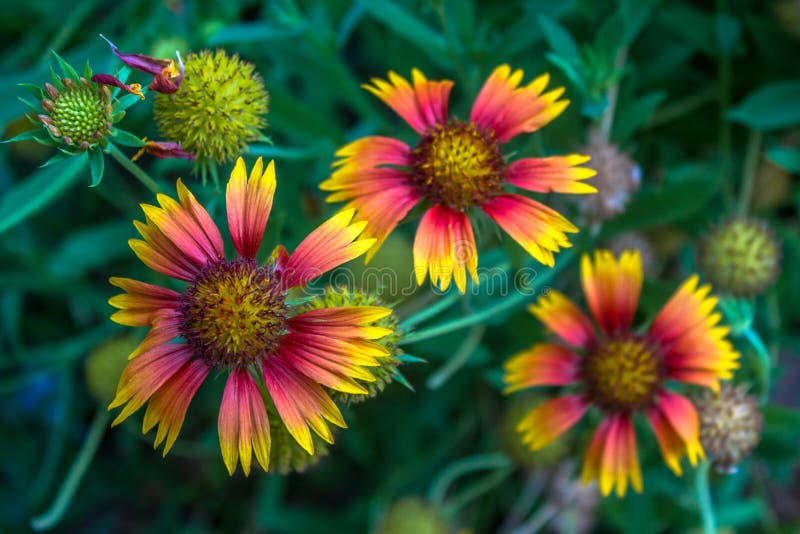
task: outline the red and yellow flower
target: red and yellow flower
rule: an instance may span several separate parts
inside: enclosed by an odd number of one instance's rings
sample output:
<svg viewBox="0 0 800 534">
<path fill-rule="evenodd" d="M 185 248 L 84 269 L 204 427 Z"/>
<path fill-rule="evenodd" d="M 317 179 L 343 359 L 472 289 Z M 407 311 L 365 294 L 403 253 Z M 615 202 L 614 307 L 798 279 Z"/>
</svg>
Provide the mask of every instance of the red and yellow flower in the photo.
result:
<svg viewBox="0 0 800 534">
<path fill-rule="evenodd" d="M 592 405 L 605 414 L 586 452 L 582 475 L 584 483 L 597 479 L 602 493 L 607 496 L 613 489 L 620 496 L 625 494 L 628 483 L 638 492 L 642 491 L 642 477 L 638 461 L 633 419 L 634 414 L 645 412 L 654 431 L 666 464 L 677 475 L 681 474 L 681 459 L 685 454 L 693 466 L 705 455 L 700 443 L 698 416 L 691 402 L 683 396 L 666 389 L 666 380 L 698 385 L 717 391 L 720 379 L 731 379 L 739 356 L 727 338 L 729 329 L 719 325 L 721 315 L 713 311 L 718 299 L 709 296 L 710 286 L 699 286 L 696 274 L 685 281 L 664 306 L 643 334 L 630 328 L 637 308 L 642 282 L 641 260 L 638 252 L 624 252 L 618 260 L 608 251 L 595 251 L 594 262 L 584 255 L 581 265 L 583 288 L 594 323 L 563 294 L 553 290 L 529 308 L 530 312 L 556 334 L 563 343 L 541 343 L 512 357 L 505 365 L 507 393 L 535 386 L 568 386 L 569 392 L 536 408 L 520 421 L 517 428 L 522 434 L 522 440 L 535 450 L 540 449 L 577 423 Z"/>
<path fill-rule="evenodd" d="M 383 101 L 407 122 L 421 136 L 413 147 L 397 139 L 379 136 L 363 137 L 338 150 L 334 173 L 319 187 L 333 193 L 327 197 L 328 202 L 348 201 L 347 208 L 356 208 L 356 219 L 368 221 L 363 235 L 377 239 L 367 256 L 368 262 L 386 238 L 413 207 L 425 200 L 429 206 L 419 224 L 414 245 L 414 266 L 418 283 L 422 284 L 429 274 L 433 284 L 445 291 L 453 280 L 460 291 L 465 292 L 467 272 L 477 284 L 477 254 L 474 235 L 468 212 L 474 207 L 480 208 L 538 261 L 551 267 L 554 263 L 554 253 L 570 245 L 566 235 L 578 229 L 556 211 L 525 196 L 504 191 L 507 185 L 538 193 L 593 193 L 596 189 L 581 181 L 594 175 L 594 170 L 579 166 L 589 160 L 588 156 L 574 155 L 522 159 L 509 163 L 501 148 L 517 134 L 536 131 L 559 115 L 570 101 L 559 100 L 564 88 L 544 92 L 550 78 L 545 74 L 521 87 L 523 72 L 502 64 L 494 70 L 477 96 L 467 122 L 448 118 L 448 100 L 453 81 L 428 81 L 419 70 L 412 70 L 412 84 L 390 70 L 388 82 L 377 78 L 363 87 Z"/>
<path fill-rule="evenodd" d="M 142 431 L 158 426 L 154 445 L 165 442 L 164 455 L 174 444 L 193 396 L 213 369 L 228 373 L 217 422 L 223 461 L 232 475 L 239 461 L 248 475 L 253 455 L 264 470 L 269 466 L 270 430 L 265 402 L 271 402 L 291 435 L 310 454 L 314 453 L 311 430 L 330 443 L 333 439 L 329 424 L 346 427 L 342 415 L 325 388 L 351 394 L 367 394 L 363 383 L 376 380 L 369 368 L 376 367 L 389 351 L 374 341 L 392 332 L 370 324 L 392 312 L 387 308 L 372 306 L 350 306 L 322 308 L 304 311 L 287 298 L 288 291 L 303 287 L 313 278 L 365 253 L 373 244 L 375 239 L 359 239 L 366 222 L 352 223 L 353 210 L 338 213 L 306 237 L 290 255 L 279 245 L 263 266 L 256 261 L 272 203 L 276 183 L 273 162 L 265 168 L 259 157 L 248 179 L 244 163 L 240 157 L 231 175 L 226 194 L 228 226 L 237 258 L 225 259 L 223 237 L 207 212 L 180 180 L 177 185 L 178 200 L 158 194 L 159 206 L 142 205 L 146 222 L 133 222 L 143 238 L 130 240 L 130 246 L 143 263 L 153 270 L 184 282 L 184 290 L 178 291 L 126 278 L 111 278 L 111 283 L 125 291 L 108 302 L 119 310 L 111 318 L 122 325 L 150 327 L 147 336 L 131 355 L 110 408 L 123 407 L 113 424 L 118 424 L 148 402 Z"/>
</svg>

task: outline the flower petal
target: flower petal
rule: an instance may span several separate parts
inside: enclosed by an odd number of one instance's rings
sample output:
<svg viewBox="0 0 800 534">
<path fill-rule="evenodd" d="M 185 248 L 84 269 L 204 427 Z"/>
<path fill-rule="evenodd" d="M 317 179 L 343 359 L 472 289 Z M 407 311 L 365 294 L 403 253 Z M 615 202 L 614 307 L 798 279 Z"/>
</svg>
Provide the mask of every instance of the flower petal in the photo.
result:
<svg viewBox="0 0 800 534">
<path fill-rule="evenodd" d="M 499 65 L 485 82 L 474 103 L 469 119 L 484 129 L 493 131 L 499 142 L 504 143 L 521 132 L 532 132 L 547 124 L 561 113 L 570 104 L 568 100 L 557 101 L 563 92 L 563 88 L 558 88 L 549 92 L 542 94 L 549 81 L 549 74 L 543 74 L 524 87 L 518 87 L 523 77 L 523 71 L 518 69 L 512 72 L 508 65 Z"/>
<path fill-rule="evenodd" d="M 249 475 L 253 451 L 258 462 L 264 471 L 268 470 L 271 439 L 268 418 L 262 395 L 254 379 L 246 368 L 238 368 L 232 371 L 226 383 L 218 419 L 218 431 L 222 456 L 230 476 L 235 472 L 239 460 L 245 475 Z"/>
<path fill-rule="evenodd" d="M 553 192 L 577 194 L 596 193 L 597 189 L 593 186 L 582 181 L 597 174 L 594 169 L 577 166 L 589 161 L 591 157 L 582 155 L 572 154 L 572 155 L 541 158 L 526 158 L 514 161 L 506 167 L 503 174 L 508 183 L 529 191 L 544 193 Z"/>
<path fill-rule="evenodd" d="M 574 233 L 579 230 L 559 213 L 529 198 L 515 194 L 505 194 L 494 197 L 481 207 L 486 213 L 490 217 L 532 256 L 541 263 L 552 267 L 554 263 L 553 253 L 571 246 L 564 232 Z"/>
<path fill-rule="evenodd" d="M 120 310 L 111 315 L 111 320 L 119 324 L 130 326 L 146 326 L 150 324 L 160 310 L 169 309 L 177 309 L 180 305 L 180 294 L 173 290 L 127 278 L 112 277 L 108 280 L 112 285 L 121 288 L 125 293 L 114 296 L 108 301 L 110 305 Z"/>
<path fill-rule="evenodd" d="M 589 405 L 586 399 L 579 395 L 566 395 L 548 401 L 534 409 L 517 424 L 516 430 L 522 433 L 522 441 L 535 451 L 541 449 L 570 428 L 584 415 Z"/>
<path fill-rule="evenodd" d="M 593 263 L 587 254 L 583 256 L 581 264 L 581 275 L 583 287 L 590 311 L 601 329 L 608 334 L 612 334 L 629 329 L 637 308 L 641 289 L 643 274 L 639 251 L 624 251 L 617 262 L 612 252 L 605 250 L 596 250 Z"/>
<path fill-rule="evenodd" d="M 322 190 L 334 192 L 326 198 L 327 202 L 349 201 L 345 208 L 356 208 L 355 220 L 366 220 L 367 224 L 362 234 L 363 238 L 375 238 L 376 242 L 367 254 L 365 261 L 369 262 L 387 237 L 420 199 L 421 195 L 412 185 L 407 172 L 384 165 L 410 166 L 410 147 L 394 138 L 371 136 L 352 142 L 335 153 L 340 159 L 333 163 L 335 169 L 329 179 L 319 184 Z"/>
<path fill-rule="evenodd" d="M 718 299 L 708 296 L 710 289 L 709 285 L 698 287 L 698 279 L 696 275 L 689 278 L 675 293 L 660 311 L 650 327 L 649 336 L 661 345 L 666 352 L 665 359 L 668 376 L 673 379 L 709 387 L 716 391 L 719 387 L 719 379 L 732 379 L 733 370 L 739 367 L 738 361 L 739 355 L 727 338 L 729 332 L 728 328 L 718 326 L 722 315 L 712 312 Z"/>
<path fill-rule="evenodd" d="M 128 93 L 137 95 L 142 100 L 146 99 L 141 89 L 141 85 L 137 83 L 127 84 L 124 83 L 114 76 L 109 74 L 98 73 L 91 76 L 91 81 L 99 84 L 108 85 L 119 88 Z"/>
<path fill-rule="evenodd" d="M 255 258 L 262 240 L 272 206 L 276 183 L 274 161 L 270 161 L 264 172 L 262 158 L 258 158 L 251 172 L 248 181 L 244 160 L 240 157 L 237 161 L 227 186 L 226 197 L 228 224 L 233 244 L 240 256 L 249 259 Z"/>
<path fill-rule="evenodd" d="M 419 286 L 425 281 L 426 275 L 430 274 L 431 283 L 438 286 L 444 292 L 454 278 L 457 289 L 463 294 L 466 290 L 467 272 L 476 285 L 478 281 L 477 270 L 478 257 L 472 225 L 465 213 L 457 212 L 440 205 L 434 205 L 423 216 L 418 227 L 413 248 L 415 273 Z"/>
<path fill-rule="evenodd" d="M 634 490 L 641 493 L 643 487 L 641 471 L 638 460 L 634 427 L 628 414 L 620 413 L 610 415 L 603 421 L 596 431 L 586 454 L 581 478 L 584 485 L 598 478 L 601 492 L 605 497 L 615 489 L 617 496 L 621 497 L 625 495 L 629 479 Z"/>
<path fill-rule="evenodd" d="M 504 366 L 506 373 L 503 380 L 508 385 L 503 392 L 507 394 L 526 388 L 538 386 L 559 386 L 571 384 L 578 380 L 579 372 L 580 357 L 568 349 L 557 345 L 544 343 L 535 345 L 529 349 L 518 353 L 508 360 Z"/>
<path fill-rule="evenodd" d="M 385 103 L 404 119 L 420 134 L 436 126 L 445 124 L 447 120 L 447 110 L 449 94 L 454 82 L 448 80 L 436 81 L 429 81 L 418 69 L 412 69 L 413 88 L 406 79 L 391 70 L 388 74 L 389 82 L 375 77 L 371 81 L 372 85 L 366 84 L 362 86 Z"/>
<path fill-rule="evenodd" d="M 337 406 L 317 382 L 305 376 L 296 370 L 279 352 L 264 360 L 262 364 L 265 382 L 276 408 L 288 431 L 309 454 L 315 454 L 310 432 L 312 430 L 329 443 L 333 443 L 333 436 L 325 420 L 342 428 L 346 425 Z"/>
<path fill-rule="evenodd" d="M 128 363 L 121 376 L 115 397 L 109 406 L 109 410 L 124 405 L 123 409 L 112 423 L 115 427 L 136 411 L 192 357 L 192 351 L 184 344 L 177 343 L 157 346 L 143 353 Z"/>
<path fill-rule="evenodd" d="M 286 288 L 303 285 L 312 279 L 334 268 L 363 254 L 375 243 L 375 239 L 356 239 L 363 231 L 367 223 L 363 221 L 351 223 L 355 210 L 347 209 L 330 218 L 306 237 L 289 257 L 283 269 L 284 275 L 283 281 Z"/>
<path fill-rule="evenodd" d="M 556 290 L 550 290 L 539 298 L 537 302 L 528 307 L 528 311 L 543 323 L 562 339 L 570 345 L 581 348 L 588 348 L 595 338 L 594 328 L 589 320 L 583 313 L 568 297 Z"/>
<path fill-rule="evenodd" d="M 658 441 L 665 462 L 672 471 L 679 477 L 682 473 L 680 462 L 683 455 L 687 455 L 692 466 L 696 466 L 699 459 L 704 458 L 704 454 L 699 438 L 699 419 L 695 408 L 688 399 L 672 392 L 663 391 L 652 408 L 648 409 L 648 416 Z"/>
<path fill-rule="evenodd" d="M 166 382 L 158 390 L 150 399 L 143 421 L 143 434 L 149 432 L 154 426 L 158 425 L 154 446 L 156 448 L 166 439 L 163 452 L 164 457 L 169 452 L 178 436 L 191 400 L 211 369 L 203 360 L 195 359 L 186 363 Z"/>
</svg>

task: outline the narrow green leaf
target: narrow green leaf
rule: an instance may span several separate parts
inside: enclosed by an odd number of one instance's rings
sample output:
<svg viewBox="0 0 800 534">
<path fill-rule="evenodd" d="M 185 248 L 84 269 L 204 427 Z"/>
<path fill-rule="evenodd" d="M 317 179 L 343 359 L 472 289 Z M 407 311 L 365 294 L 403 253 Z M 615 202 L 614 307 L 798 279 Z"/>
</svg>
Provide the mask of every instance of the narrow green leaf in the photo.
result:
<svg viewBox="0 0 800 534">
<path fill-rule="evenodd" d="M 247 23 L 235 24 L 224 27 L 214 33 L 208 38 L 207 42 L 209 46 L 217 46 L 225 44 L 258 43 L 270 41 L 287 39 L 299 36 L 305 31 L 305 25 L 303 24 L 292 27 L 286 27 L 267 23 L 260 22 L 256 23 Z"/>
<path fill-rule="evenodd" d="M 56 59 L 63 75 L 62 77 L 66 77 L 78 80 L 80 77 L 76 70 L 57 53 L 51 50 L 52 53 Z"/>
<path fill-rule="evenodd" d="M 142 139 L 131 133 L 121 129 L 116 129 L 111 136 L 116 144 L 129 147 L 140 148 L 146 145 Z"/>
<path fill-rule="evenodd" d="M 40 100 L 45 97 L 46 93 L 44 92 L 43 88 L 37 85 L 32 84 L 30 83 L 24 82 L 17 85 L 26 89 L 38 100 Z"/>
<path fill-rule="evenodd" d="M 97 148 L 87 150 L 87 156 L 89 160 L 91 179 L 90 187 L 96 187 L 102 181 L 104 169 L 104 156 L 102 151 Z"/>
<path fill-rule="evenodd" d="M 126 94 L 126 95 L 118 99 L 115 108 L 114 106 L 115 111 L 122 111 L 126 110 L 138 102 L 142 101 L 138 95 L 132 94 Z"/>
<path fill-rule="evenodd" d="M 659 106 L 666 98 L 667 94 L 663 91 L 658 91 L 645 94 L 629 105 L 624 106 L 620 106 L 615 118 L 612 135 L 613 140 L 619 143 L 625 143 L 636 130 L 644 124 L 648 122 Z"/>
<path fill-rule="evenodd" d="M 728 119 L 743 123 L 754 129 L 767 130 L 785 128 L 800 124 L 800 80 L 786 81 L 767 85 L 750 94 L 735 108 L 729 111 Z"/>
<path fill-rule="evenodd" d="M 75 157 L 56 169 L 40 169 L 7 193 L 0 202 L 0 234 L 16 225 L 43 208 L 63 193 L 79 179 L 86 170 L 87 158 Z"/>
<path fill-rule="evenodd" d="M 129 254 L 130 250 L 127 243 L 133 229 L 130 223 L 126 221 L 109 223 L 76 232 L 67 236 L 50 257 L 48 264 L 48 269 L 54 277 L 60 279 L 77 278 L 91 269 L 107 265 L 109 261 Z"/>
<path fill-rule="evenodd" d="M 60 151 L 60 152 L 56 154 L 41 165 L 39 168 L 42 169 L 49 167 L 64 160 L 69 158 L 76 157 L 76 155 L 64 151 Z"/>
<path fill-rule="evenodd" d="M 35 129 L 37 130 L 32 130 L 21 133 L 11 138 L 0 141 L 2 143 L 9 143 L 22 141 L 33 140 L 38 142 L 42 142 L 42 137 L 41 137 L 43 133 L 41 129 Z"/>
<path fill-rule="evenodd" d="M 538 20 L 547 41 L 552 51 L 559 56 L 567 60 L 579 61 L 581 56 L 578 45 L 568 31 L 551 18 L 544 16 L 540 16 Z"/>
</svg>

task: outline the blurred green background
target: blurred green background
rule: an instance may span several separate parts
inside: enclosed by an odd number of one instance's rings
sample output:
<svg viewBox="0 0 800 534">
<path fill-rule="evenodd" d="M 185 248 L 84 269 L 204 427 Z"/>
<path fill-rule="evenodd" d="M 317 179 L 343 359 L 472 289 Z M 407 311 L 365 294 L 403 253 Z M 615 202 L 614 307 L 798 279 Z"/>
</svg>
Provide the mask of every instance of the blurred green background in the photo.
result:
<svg viewBox="0 0 800 534">
<path fill-rule="evenodd" d="M 547 71 L 573 102 L 566 112 L 543 130 L 511 144 L 519 157 L 583 151 L 591 129 L 609 127 L 609 140 L 641 168 L 641 185 L 622 215 L 591 226 L 574 199 L 552 199 L 582 230 L 575 247 L 585 251 L 633 230 L 649 245 L 651 265 L 643 296 L 644 314 L 651 314 L 694 268 L 698 238 L 735 210 L 744 175 L 755 180 L 749 210 L 770 224 L 783 246 L 782 277 L 754 303 L 755 325 L 777 362 L 761 445 L 734 475 L 711 476 L 719 526 L 742 532 L 793 532 L 800 527 L 800 480 L 798 476 L 800 303 L 800 187 L 800 1 L 690 1 L 672 0 L 364 1 L 83 1 L 74 3 L 32 0 L 1 5 L 0 117 L 5 139 L 30 128 L 19 82 L 41 85 L 48 80 L 53 49 L 77 68 L 89 60 L 95 72 L 115 72 L 121 65 L 97 34 L 104 33 L 124 51 L 171 58 L 174 53 L 223 48 L 254 64 L 270 92 L 269 143 L 252 144 L 247 165 L 259 155 L 276 159 L 278 190 L 265 241 L 291 248 L 333 211 L 316 186 L 327 177 L 337 147 L 368 134 L 390 135 L 414 143 L 413 131 L 358 85 L 393 70 L 407 77 L 414 66 L 431 78 L 453 79 L 450 113 L 465 118 L 474 97 L 491 70 L 502 62 L 525 70 L 527 80 Z M 638 432 L 645 493 L 602 499 L 575 481 L 593 422 L 584 423 L 560 452 L 524 467 L 504 456 L 503 416 L 515 401 L 501 396 L 501 362 L 546 335 L 520 304 L 504 308 L 498 292 L 477 291 L 418 328 L 501 305 L 484 323 L 406 345 L 405 351 L 428 361 L 401 368 L 415 393 L 396 383 L 375 399 L 344 409 L 349 428 L 339 432 L 328 456 L 304 474 L 227 475 L 219 454 L 215 421 L 223 380 L 210 380 L 195 398 L 177 444 L 165 460 L 140 433 L 140 415 L 105 433 L 91 427 L 103 407 L 86 380 L 87 357 L 104 341 L 124 331 L 109 321 L 110 275 L 161 282 L 135 259 L 127 244 L 141 202 L 153 202 L 153 195 L 108 157 L 102 184 L 90 189 L 88 167 L 72 168 L 72 161 L 38 169 L 55 151 L 26 141 L 0 146 L 0 531 L 26 531 L 39 513 L 57 510 L 57 530 L 100 532 L 205 532 L 356 533 L 374 530 L 391 504 L 403 496 L 432 497 L 452 531 L 510 532 L 531 517 L 546 531 L 692 532 L 701 529 L 692 471 L 676 479 L 663 464 L 650 430 Z M 536 291 L 553 286 L 576 296 L 579 285 L 575 254 L 557 262 L 557 273 L 530 262 L 518 246 L 489 232 L 481 238 L 481 264 L 536 268 Z M 138 162 L 170 192 L 181 175 L 221 222 L 224 218 L 222 191 L 191 176 L 191 163 L 144 157 Z M 414 223 L 402 225 L 374 262 L 409 276 Z M 70 502 L 56 500 L 88 436 L 101 440 Z M 137 135 L 157 138 L 150 99 L 131 108 L 121 125 Z M 437 300 L 427 285 L 412 296 L 385 295 L 403 319 Z M 465 457 L 487 462 L 488 467 L 447 482 L 451 467 Z M 737 380 L 756 383 L 749 345 L 737 342 L 745 362 Z M 96 371 L 107 388 L 114 385 L 113 371 Z M 113 353 L 97 358 L 113 369 Z"/>
</svg>

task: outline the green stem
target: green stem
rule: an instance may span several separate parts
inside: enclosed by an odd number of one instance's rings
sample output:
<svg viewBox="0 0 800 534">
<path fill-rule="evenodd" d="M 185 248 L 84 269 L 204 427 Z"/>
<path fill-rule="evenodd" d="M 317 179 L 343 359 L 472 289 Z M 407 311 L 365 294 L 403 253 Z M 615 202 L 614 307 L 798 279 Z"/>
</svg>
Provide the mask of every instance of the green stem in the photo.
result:
<svg viewBox="0 0 800 534">
<path fill-rule="evenodd" d="M 397 344 L 404 345 L 443 335 L 461 329 L 466 328 L 493 318 L 507 311 L 517 308 L 531 299 L 530 291 L 514 293 L 502 299 L 496 304 L 475 313 L 444 322 L 440 324 L 405 336 Z M 561 254 L 557 264 L 536 279 L 536 286 L 540 288 L 549 281 L 577 256 L 577 251 L 573 248 Z"/>
<path fill-rule="evenodd" d="M 96 413 L 90 427 L 86 437 L 50 508 L 41 514 L 32 518 L 30 524 L 32 529 L 38 531 L 48 530 L 58 524 L 66 511 L 95 455 L 98 447 L 108 425 L 110 415 L 106 408 L 101 405 Z"/>
<path fill-rule="evenodd" d="M 446 516 L 453 516 L 460 509 L 471 501 L 492 490 L 501 484 L 514 470 L 513 466 L 508 465 L 494 470 L 451 498 L 443 508 Z"/>
<path fill-rule="evenodd" d="M 711 463 L 706 460 L 699 464 L 695 472 L 695 480 L 699 506 L 701 513 L 704 534 L 717 534 L 716 523 L 709 483 L 710 468 Z"/>
<path fill-rule="evenodd" d="M 606 109 L 603 114 L 600 125 L 599 132 L 603 140 L 609 141 L 613 125 L 615 111 L 619 90 L 619 83 L 618 81 L 609 87 L 606 93 L 606 98 L 608 103 Z M 623 48 L 618 51 L 615 60 L 615 68 L 619 70 L 624 66 L 627 54 L 627 48 Z"/>
<path fill-rule="evenodd" d="M 732 78 L 732 61 L 730 55 L 725 54 L 720 57 L 718 68 L 719 127 L 719 142 L 720 164 L 723 181 L 723 194 L 726 205 L 731 209 L 734 204 L 734 197 L 731 177 L 732 165 L 732 139 L 731 122 L 726 118 L 730 105 Z M 728 11 L 727 0 L 717 0 L 717 11 L 721 15 Z"/>
<path fill-rule="evenodd" d="M 742 187 L 740 193 L 738 211 L 741 216 L 746 216 L 749 208 L 752 196 L 761 148 L 762 134 L 759 130 L 751 130 L 747 146 L 743 170 Z"/>
<path fill-rule="evenodd" d="M 510 465 L 510 461 L 506 455 L 499 452 L 494 453 L 480 454 L 463 458 L 454 462 L 442 470 L 432 484 L 428 493 L 429 499 L 435 503 L 443 503 L 448 490 L 455 480 L 465 475 L 476 471 L 500 469 L 507 469 Z"/>
<path fill-rule="evenodd" d="M 461 296 L 458 292 L 454 292 L 441 298 L 435 303 L 409 316 L 404 320 L 399 325 L 402 330 L 406 331 L 412 327 L 433 317 L 444 311 L 458 301 Z"/>
<path fill-rule="evenodd" d="M 465 365 L 469 358 L 480 343 L 486 329 L 485 325 L 478 324 L 472 327 L 469 333 L 452 357 L 439 369 L 428 378 L 426 384 L 429 389 L 437 389 L 443 385 L 449 378 Z"/>
<path fill-rule="evenodd" d="M 108 152 L 118 163 L 128 171 L 153 193 L 157 194 L 161 192 L 157 183 L 145 171 L 129 158 L 117 147 L 110 143 L 109 145 Z"/>
<path fill-rule="evenodd" d="M 763 341 L 757 332 L 751 326 L 744 330 L 742 334 L 748 341 L 755 350 L 758 358 L 762 383 L 760 398 L 761 403 L 766 404 L 769 398 L 771 386 L 771 374 L 772 364 L 770 355 Z"/>
</svg>

